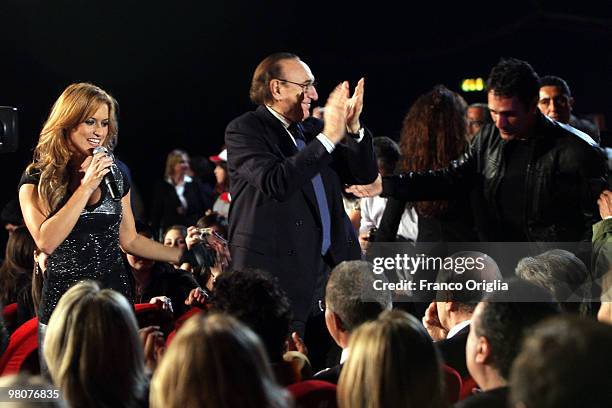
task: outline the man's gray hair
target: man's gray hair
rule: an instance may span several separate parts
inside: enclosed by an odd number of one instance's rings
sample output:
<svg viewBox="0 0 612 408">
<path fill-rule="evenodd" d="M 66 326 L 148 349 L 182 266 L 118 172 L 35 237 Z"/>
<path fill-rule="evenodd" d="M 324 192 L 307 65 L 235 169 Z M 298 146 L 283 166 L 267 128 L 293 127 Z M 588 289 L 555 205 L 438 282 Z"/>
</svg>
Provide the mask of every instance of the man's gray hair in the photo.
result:
<svg viewBox="0 0 612 408">
<path fill-rule="evenodd" d="M 326 306 L 342 320 L 345 329 L 350 332 L 364 322 L 376 319 L 381 312 L 392 308 L 392 293 L 387 290 L 374 290 L 374 282 L 378 280 L 387 281 L 384 275 L 374 275 L 372 263 L 356 260 L 342 262 L 332 270 L 326 288 Z"/>
</svg>

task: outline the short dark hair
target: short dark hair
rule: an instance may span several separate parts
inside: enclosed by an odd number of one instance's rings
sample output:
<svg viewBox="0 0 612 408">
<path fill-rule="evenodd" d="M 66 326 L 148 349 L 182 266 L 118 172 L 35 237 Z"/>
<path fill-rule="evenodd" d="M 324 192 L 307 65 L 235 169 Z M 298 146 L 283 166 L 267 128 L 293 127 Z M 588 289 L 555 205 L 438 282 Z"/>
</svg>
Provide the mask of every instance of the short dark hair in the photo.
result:
<svg viewBox="0 0 612 408">
<path fill-rule="evenodd" d="M 551 293 L 544 289 L 531 283 L 516 279 L 508 281 L 508 291 L 495 292 L 485 297 L 479 321 L 472 326 L 476 335 L 486 337 L 491 347 L 491 366 L 495 367 L 504 379 L 508 379 L 512 364 L 519 352 L 525 333 L 536 324 L 549 317 L 559 314 L 559 308 Z M 520 298 L 526 294 L 535 299 L 542 300 L 539 302 L 522 302 Z"/>
<path fill-rule="evenodd" d="M 374 137 L 372 142 L 375 154 L 381 168 L 383 168 L 387 175 L 391 175 L 395 170 L 398 161 L 400 157 L 400 152 L 399 145 L 394 141 L 388 137 L 384 136 Z"/>
<path fill-rule="evenodd" d="M 520 401 L 527 407 L 550 408 L 567 408 L 580 406 L 591 407 L 609 406 L 611 395 L 610 379 L 612 375 L 612 326 L 594 321 L 569 315 L 564 315 L 542 323 L 535 328 L 525 342 L 522 349 L 513 366 L 510 381 L 510 399 L 515 407 Z"/>
<path fill-rule="evenodd" d="M 510 98 L 516 96 L 523 105 L 527 108 L 537 100 L 540 84 L 538 75 L 528 62 L 513 58 L 503 58 L 492 69 L 489 75 L 486 88 L 488 92 L 493 92 L 493 95 Z"/>
<path fill-rule="evenodd" d="M 288 335 L 292 314 L 287 296 L 280 287 L 276 279 L 264 271 L 255 269 L 246 269 L 221 273 L 216 280 L 214 290 L 210 300 L 212 309 L 232 315 L 244 323 L 261 337 L 272 363 L 281 361 L 284 348 L 284 343 Z"/>
<path fill-rule="evenodd" d="M 364 322 L 377 319 L 381 312 L 392 308 L 392 295 L 390 291 L 380 290 L 373 290 L 374 280 L 384 279 L 373 273 L 373 265 L 365 261 L 354 260 L 342 262 L 333 269 L 327 282 L 325 298 L 327 307 L 341 319 L 345 329 L 350 332 Z"/>
<path fill-rule="evenodd" d="M 567 82 L 563 79 L 557 76 L 548 75 L 540 78 L 540 87 L 548 86 L 552 86 L 557 87 L 562 91 L 562 94 L 566 95 L 571 98 L 571 92 Z"/>
<path fill-rule="evenodd" d="M 269 88 L 269 84 L 272 79 L 281 77 L 282 70 L 280 62 L 284 60 L 293 59 L 299 59 L 298 55 L 286 52 L 279 52 L 269 56 L 260 62 L 256 68 L 252 78 L 249 94 L 251 100 L 254 104 L 261 105 L 271 101 L 272 97 Z"/>
</svg>

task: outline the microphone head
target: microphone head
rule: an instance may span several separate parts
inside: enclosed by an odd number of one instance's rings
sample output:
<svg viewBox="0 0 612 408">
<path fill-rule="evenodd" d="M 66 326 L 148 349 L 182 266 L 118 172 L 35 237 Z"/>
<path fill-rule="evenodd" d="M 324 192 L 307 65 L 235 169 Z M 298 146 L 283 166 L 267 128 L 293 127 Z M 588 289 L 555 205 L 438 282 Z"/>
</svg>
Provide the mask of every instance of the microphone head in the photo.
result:
<svg viewBox="0 0 612 408">
<path fill-rule="evenodd" d="M 108 153 L 108 151 L 106 147 L 102 146 L 98 146 L 93 149 L 93 155 L 97 154 L 98 153 Z"/>
</svg>

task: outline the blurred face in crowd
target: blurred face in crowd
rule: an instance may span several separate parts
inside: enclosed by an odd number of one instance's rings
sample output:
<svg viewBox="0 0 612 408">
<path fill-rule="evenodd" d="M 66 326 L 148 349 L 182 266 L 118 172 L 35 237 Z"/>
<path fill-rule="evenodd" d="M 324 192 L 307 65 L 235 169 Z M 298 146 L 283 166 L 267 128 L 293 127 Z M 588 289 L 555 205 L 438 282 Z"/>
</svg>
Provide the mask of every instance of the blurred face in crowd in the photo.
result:
<svg viewBox="0 0 612 408">
<path fill-rule="evenodd" d="M 561 89 L 556 86 L 542 86 L 539 91 L 539 96 L 538 107 L 542 113 L 552 119 L 565 124 L 569 123 L 571 112 L 571 108 L 573 103 L 573 99 L 567 95 L 563 94 Z"/>
<path fill-rule="evenodd" d="M 227 178 L 226 170 L 219 164 L 217 164 L 214 170 L 214 174 L 216 179 L 216 183 L 220 185 L 225 183 L 225 182 Z"/>
<path fill-rule="evenodd" d="M 468 107 L 466 117 L 467 115 L 468 134 L 470 138 L 480 131 L 481 127 L 486 123 L 486 119 L 485 115 L 490 113 L 484 109 L 480 107 Z"/>
<path fill-rule="evenodd" d="M 190 168 L 189 163 L 189 159 L 187 155 L 182 155 L 181 160 L 177 162 L 174 166 L 173 171 L 176 176 L 183 176 L 189 172 Z"/>
<path fill-rule="evenodd" d="M 282 72 L 282 78 L 272 79 L 270 82 L 271 89 L 274 99 L 272 106 L 273 109 L 292 122 L 299 122 L 310 116 L 311 102 L 318 100 L 318 95 L 314 83 L 314 77 L 308 65 L 298 59 L 287 59 L 280 61 Z"/>
<path fill-rule="evenodd" d="M 186 247 L 185 237 L 179 229 L 172 228 L 166 233 L 164 237 L 164 242 L 163 242 L 165 246 L 182 248 Z"/>
<path fill-rule="evenodd" d="M 105 139 L 108 134 L 109 126 L 109 107 L 103 103 L 96 111 L 93 116 L 89 117 L 75 128 L 70 130 L 69 137 L 70 144 L 72 152 L 82 156 L 89 156 L 91 151 L 98 146 L 102 146 Z"/>
<path fill-rule="evenodd" d="M 508 141 L 514 139 L 523 139 L 527 137 L 535 120 L 536 105 L 534 100 L 533 106 L 529 107 L 524 106 L 517 96 L 507 97 L 495 95 L 493 90 L 488 92 L 488 106 L 493 121 L 495 125 L 499 130 L 502 139 Z"/>
</svg>

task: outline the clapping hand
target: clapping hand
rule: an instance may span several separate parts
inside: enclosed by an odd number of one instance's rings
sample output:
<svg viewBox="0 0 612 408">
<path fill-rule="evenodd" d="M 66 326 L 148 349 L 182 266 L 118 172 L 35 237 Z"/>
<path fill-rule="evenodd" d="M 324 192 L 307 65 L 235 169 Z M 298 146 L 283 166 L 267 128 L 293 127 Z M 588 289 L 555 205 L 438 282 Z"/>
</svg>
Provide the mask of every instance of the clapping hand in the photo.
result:
<svg viewBox="0 0 612 408">
<path fill-rule="evenodd" d="M 353 94 L 351 98 L 347 100 L 346 105 L 346 125 L 349 132 L 354 134 L 358 133 L 361 125 L 359 119 L 363 109 L 364 83 L 364 78 L 361 78 L 358 82 Z"/>
</svg>

